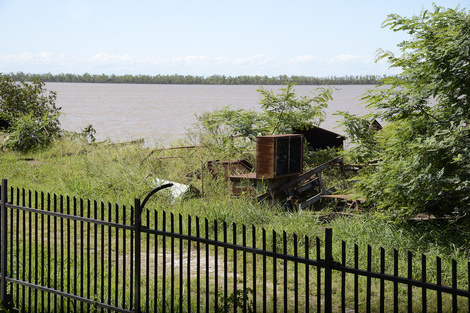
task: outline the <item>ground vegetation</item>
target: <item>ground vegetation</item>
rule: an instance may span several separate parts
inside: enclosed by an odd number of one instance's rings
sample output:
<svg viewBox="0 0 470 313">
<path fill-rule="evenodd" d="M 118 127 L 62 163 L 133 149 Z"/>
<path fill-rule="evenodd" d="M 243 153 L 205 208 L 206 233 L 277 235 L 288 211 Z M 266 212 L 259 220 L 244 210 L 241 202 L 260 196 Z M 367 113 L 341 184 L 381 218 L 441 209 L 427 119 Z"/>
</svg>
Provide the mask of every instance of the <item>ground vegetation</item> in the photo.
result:
<svg viewBox="0 0 470 313">
<path fill-rule="evenodd" d="M 332 228 L 336 245 L 334 254 L 340 258 L 341 239 L 351 246 L 358 244 L 360 251 L 367 251 L 368 245 L 377 252 L 382 246 L 390 250 L 395 248 L 402 253 L 409 251 L 417 255 L 425 252 L 430 260 L 438 256 L 446 259 L 467 260 L 470 247 L 468 232 L 465 220 L 451 220 L 405 221 L 401 223 L 393 223 L 363 209 L 359 211 L 340 201 L 329 200 L 304 210 L 287 210 L 274 202 L 258 202 L 248 195 L 230 197 L 230 186 L 222 175 L 215 176 L 205 165 L 208 161 L 217 156 L 215 151 L 205 148 L 158 150 L 139 144 L 92 143 L 81 136 L 65 136 L 54 142 L 48 149 L 25 154 L 13 151 L 0 153 L 0 171 L 11 187 L 66 196 L 73 198 L 123 205 L 131 208 L 135 198 L 144 199 L 149 192 L 163 183 L 159 179 L 192 185 L 200 191 L 189 197 L 175 198 L 168 189 L 153 196 L 146 205 L 147 210 L 167 211 L 179 215 L 197 217 L 211 221 L 225 221 L 229 226 L 233 224 L 253 226 L 260 232 L 263 228 L 270 234 L 273 230 L 280 234 L 285 231 L 290 236 L 295 233 L 300 239 L 304 236 L 323 238 L 324 227 Z M 209 230 L 211 237 L 214 230 Z"/>
<path fill-rule="evenodd" d="M 343 112 L 344 124 L 354 146 L 343 155 L 347 161 L 361 163 L 366 167 L 354 178 L 354 190 L 346 183 L 342 192 L 356 192 L 366 196 L 371 206 L 349 207 L 333 200 L 305 210 L 286 210 L 275 202 L 259 202 L 247 195 L 230 197 L 230 184 L 220 175 L 214 175 L 207 167 L 208 161 L 230 159 L 253 155 L 253 151 L 239 143 L 245 141 L 251 144 L 257 135 L 287 132 L 297 127 L 317 126 L 321 122 L 330 94 L 327 89 L 320 90 L 319 94 L 303 98 L 295 97 L 291 83 L 277 94 L 262 88 L 262 112 L 242 111 L 225 108 L 199 117 L 199 129 L 186 141 L 174 143 L 186 149 L 166 149 L 158 146 L 150 147 L 141 143 L 121 144 L 94 141 L 94 129 L 90 126 L 81 134 L 67 134 L 51 142 L 48 149 L 19 151 L 5 150 L 0 153 L 0 171 L 10 186 L 68 196 L 132 206 L 135 198 L 143 199 L 162 179 L 192 185 L 200 192 L 178 199 L 168 191 L 152 197 L 146 206 L 146 210 L 166 210 L 176 214 L 198 216 L 203 219 L 224 221 L 228 224 L 248 225 L 260 229 L 312 237 L 321 236 L 325 227 L 332 227 L 336 244 L 333 253 L 338 260 L 342 239 L 349 245 L 358 245 L 363 261 L 369 248 L 379 252 L 381 247 L 398 250 L 402 255 L 408 250 L 417 255 L 425 253 L 429 259 L 442 257 L 449 268 L 452 259 L 467 263 L 470 250 L 470 237 L 468 231 L 469 157 L 468 96 L 468 75 L 470 43 L 470 21 L 467 12 L 436 7 L 433 11 L 409 19 L 393 15 L 385 22 L 385 26 L 409 32 L 413 39 L 400 44 L 404 54 L 397 57 L 389 52 L 381 51 L 378 57 L 388 59 L 392 67 L 403 68 L 401 76 L 385 79 L 383 87 L 364 96 L 374 113 L 363 118 Z M 421 212 L 449 214 L 445 219 L 410 219 Z M 377 132 L 368 127 L 372 119 L 383 120 L 385 128 Z M 464 277 L 463 269 L 459 268 L 459 285 L 468 284 L 468 275 Z M 328 157 L 332 151 L 315 153 L 320 157 Z M 307 167 L 319 164 L 307 159 Z M 380 261 L 374 260 L 374 267 L 378 268 Z M 14 89 L 17 84 L 6 84 Z M 401 219 L 391 220 L 390 215 Z M 419 263 L 419 257 L 411 262 Z"/>
</svg>

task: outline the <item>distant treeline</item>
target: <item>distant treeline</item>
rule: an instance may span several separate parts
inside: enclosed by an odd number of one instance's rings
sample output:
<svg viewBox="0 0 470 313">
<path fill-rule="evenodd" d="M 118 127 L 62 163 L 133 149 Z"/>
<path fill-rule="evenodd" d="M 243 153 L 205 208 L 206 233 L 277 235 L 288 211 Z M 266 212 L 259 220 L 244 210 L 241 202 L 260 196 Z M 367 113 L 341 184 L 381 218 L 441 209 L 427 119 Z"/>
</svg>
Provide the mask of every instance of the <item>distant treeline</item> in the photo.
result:
<svg viewBox="0 0 470 313">
<path fill-rule="evenodd" d="M 187 75 L 157 75 L 153 76 L 149 75 L 122 75 L 90 74 L 86 73 L 82 75 L 72 74 L 58 74 L 54 75 L 50 73 L 44 74 L 27 74 L 20 72 L 5 74 L 17 81 L 31 81 L 38 79 L 44 82 L 65 82 L 88 83 L 115 83 L 138 84 L 190 84 L 213 85 L 281 85 L 289 83 L 295 83 L 299 85 L 375 85 L 386 76 L 370 75 L 344 76 L 340 77 L 333 76 L 329 77 L 291 76 L 283 75 L 270 77 L 266 76 L 247 76 L 249 75 L 237 76 L 213 75 L 208 77 Z"/>
</svg>

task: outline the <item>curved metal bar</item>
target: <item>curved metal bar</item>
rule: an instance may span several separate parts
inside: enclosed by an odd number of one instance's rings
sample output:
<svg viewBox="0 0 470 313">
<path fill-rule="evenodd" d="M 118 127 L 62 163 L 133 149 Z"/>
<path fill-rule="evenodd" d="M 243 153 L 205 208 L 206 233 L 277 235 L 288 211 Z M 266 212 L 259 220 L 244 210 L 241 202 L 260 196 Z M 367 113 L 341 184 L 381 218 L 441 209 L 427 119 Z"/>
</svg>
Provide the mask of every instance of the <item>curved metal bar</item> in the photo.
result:
<svg viewBox="0 0 470 313">
<path fill-rule="evenodd" d="M 140 207 L 142 210 L 149 199 L 152 195 L 159 191 L 170 187 L 174 185 L 172 183 L 168 183 L 160 186 L 151 191 L 145 198 Z"/>
</svg>

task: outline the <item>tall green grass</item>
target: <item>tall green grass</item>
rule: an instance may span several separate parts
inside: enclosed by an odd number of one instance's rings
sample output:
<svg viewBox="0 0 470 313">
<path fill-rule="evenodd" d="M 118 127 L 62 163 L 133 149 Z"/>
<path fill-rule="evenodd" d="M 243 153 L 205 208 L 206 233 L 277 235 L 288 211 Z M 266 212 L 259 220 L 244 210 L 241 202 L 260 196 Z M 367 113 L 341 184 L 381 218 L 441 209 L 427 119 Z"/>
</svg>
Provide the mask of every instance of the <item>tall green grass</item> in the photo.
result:
<svg viewBox="0 0 470 313">
<path fill-rule="evenodd" d="M 316 204 L 308 210 L 285 210 L 281 205 L 270 202 L 259 203 L 248 196 L 235 198 L 230 195 L 230 186 L 223 178 L 213 176 L 205 166 L 209 160 L 225 160 L 238 157 L 233 155 L 225 155 L 219 150 L 205 148 L 155 151 L 151 148 L 139 144 L 123 145 L 104 143 L 92 145 L 81 139 L 67 137 L 55 142 L 49 149 L 25 155 L 6 151 L 0 152 L 0 171 L 2 178 L 7 178 L 11 186 L 75 197 L 132 206 L 136 197 L 142 199 L 158 185 L 153 179 L 158 178 L 195 186 L 202 194 L 198 196 L 181 200 L 174 200 L 168 192 L 161 192 L 152 197 L 146 206 L 149 209 L 170 211 L 179 214 L 197 216 L 208 219 L 255 226 L 260 228 L 312 236 L 319 235 L 325 227 L 333 228 L 335 236 L 349 242 L 367 245 L 390 247 L 435 255 L 445 255 L 455 258 L 467 259 L 470 245 L 470 236 L 464 221 L 454 221 L 392 222 L 383 218 L 375 218 L 375 214 L 366 212 L 352 216 L 321 219 L 322 213 L 335 213 L 337 203 L 333 201 Z M 339 180 L 333 177 L 326 177 L 330 184 L 336 184 Z M 183 142 L 178 145 L 192 144 Z"/>
<path fill-rule="evenodd" d="M 368 246 L 377 254 L 382 247 L 387 249 L 386 264 L 393 264 L 391 252 L 396 248 L 402 257 L 410 250 L 413 254 L 414 268 L 418 269 L 420 264 L 420 254 L 428 255 L 430 279 L 435 268 L 435 257 L 443 258 L 443 269 L 449 269 L 452 258 L 465 265 L 469 259 L 470 237 L 464 220 L 456 221 L 447 220 L 412 222 L 397 222 L 377 217 L 372 212 L 352 213 L 348 216 L 335 214 L 338 202 L 325 202 L 317 204 L 308 210 L 286 210 L 281 205 L 270 202 L 258 202 L 247 196 L 235 198 L 230 195 L 230 186 L 225 180 L 210 173 L 205 166 L 209 160 L 225 160 L 238 157 L 206 148 L 165 150 L 158 151 L 143 145 L 120 145 L 105 143 L 92 145 L 80 139 L 63 138 L 48 149 L 26 155 L 4 151 L 0 153 L 0 171 L 2 178 L 6 178 L 11 186 L 80 198 L 121 204 L 128 207 L 134 204 L 134 198 L 143 199 L 156 185 L 155 178 L 193 185 L 200 191 L 200 195 L 179 200 L 174 198 L 165 190 L 152 197 L 146 206 L 146 210 L 167 211 L 177 215 L 198 217 L 209 221 L 209 225 L 213 225 L 213 221 L 225 221 L 229 227 L 235 223 L 240 231 L 242 225 L 254 226 L 258 233 L 264 228 L 269 235 L 275 230 L 279 235 L 286 231 L 289 242 L 293 240 L 293 233 L 301 240 L 306 236 L 323 238 L 324 228 L 332 228 L 334 236 L 334 247 L 333 254 L 336 261 L 341 258 L 341 241 L 345 241 L 350 250 L 358 244 L 361 260 L 365 260 Z M 468 284 L 462 265 L 459 269 L 459 288 L 467 288 Z M 374 258 L 372 266 L 374 271 L 379 269 L 379 258 Z M 330 184 L 338 182 L 337 175 L 327 177 Z M 242 233 L 237 231 L 237 242 L 242 243 Z M 404 275 L 406 266 L 404 262 L 400 266 L 400 272 Z M 208 230 L 209 236 L 214 236 L 214 228 L 210 226 Z M 272 238 L 268 235 L 268 246 L 272 244 Z M 421 273 L 416 272 L 414 277 L 419 278 Z M 259 234 L 257 244 L 261 244 Z M 328 213 L 328 219 L 323 217 Z"/>
</svg>

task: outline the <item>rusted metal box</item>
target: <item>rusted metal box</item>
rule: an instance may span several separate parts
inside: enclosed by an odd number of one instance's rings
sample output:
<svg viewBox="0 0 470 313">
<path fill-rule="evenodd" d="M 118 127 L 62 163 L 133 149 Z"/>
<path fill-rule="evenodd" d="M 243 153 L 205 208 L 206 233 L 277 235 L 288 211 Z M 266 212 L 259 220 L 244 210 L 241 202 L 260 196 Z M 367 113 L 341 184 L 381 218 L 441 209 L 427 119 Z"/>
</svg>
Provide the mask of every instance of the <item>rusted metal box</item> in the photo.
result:
<svg viewBox="0 0 470 313">
<path fill-rule="evenodd" d="M 256 178 L 270 179 L 291 176 L 301 174 L 303 171 L 303 135 L 299 134 L 286 134 L 284 135 L 279 135 L 263 136 L 257 137 L 257 149 L 256 172 Z"/>
</svg>

